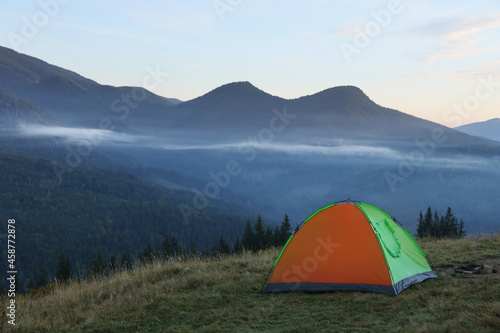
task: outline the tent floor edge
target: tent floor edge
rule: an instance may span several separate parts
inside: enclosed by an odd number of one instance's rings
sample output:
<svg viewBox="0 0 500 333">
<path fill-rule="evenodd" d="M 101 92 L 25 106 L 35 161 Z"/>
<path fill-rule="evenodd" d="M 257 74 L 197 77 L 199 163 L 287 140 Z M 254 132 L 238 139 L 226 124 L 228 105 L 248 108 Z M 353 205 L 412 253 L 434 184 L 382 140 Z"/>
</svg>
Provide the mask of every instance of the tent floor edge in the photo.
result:
<svg viewBox="0 0 500 333">
<path fill-rule="evenodd" d="M 275 283 L 269 284 L 263 292 L 264 293 L 293 292 L 293 291 L 316 292 L 350 291 L 372 292 L 389 294 L 397 297 L 397 293 L 393 285 L 354 284 L 342 283 L 320 283 L 302 282 L 300 283 Z"/>
<path fill-rule="evenodd" d="M 396 295 L 403 291 L 405 289 L 409 287 L 414 284 L 422 282 L 430 278 L 438 278 L 434 272 L 432 271 L 426 271 L 428 272 L 419 273 L 405 278 L 394 284 L 394 288 L 396 292 Z"/>
</svg>

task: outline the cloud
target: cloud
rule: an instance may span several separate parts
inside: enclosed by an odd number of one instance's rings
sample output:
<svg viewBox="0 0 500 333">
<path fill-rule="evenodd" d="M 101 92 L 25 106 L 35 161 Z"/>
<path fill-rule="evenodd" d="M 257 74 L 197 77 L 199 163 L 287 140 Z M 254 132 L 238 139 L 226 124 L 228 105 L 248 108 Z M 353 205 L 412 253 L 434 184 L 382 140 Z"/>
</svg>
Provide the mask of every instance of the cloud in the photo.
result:
<svg viewBox="0 0 500 333">
<path fill-rule="evenodd" d="M 397 165 L 402 162 L 409 162 L 409 157 L 408 153 L 398 151 L 388 147 L 357 144 L 355 142 L 328 146 L 324 145 L 304 144 L 291 144 L 275 142 L 265 143 L 254 141 L 246 141 L 233 143 L 198 145 L 182 145 L 164 144 L 157 147 L 168 150 L 201 150 L 208 151 L 212 150 L 221 151 L 227 151 L 233 153 L 240 153 L 246 157 L 250 154 L 257 157 L 259 153 L 268 152 L 284 153 L 301 158 L 311 158 L 311 161 L 322 161 L 323 164 L 326 158 L 333 158 L 337 161 L 345 161 L 351 163 L 353 159 L 360 158 L 367 163 L 377 163 L 388 166 Z M 491 160 L 470 156 L 437 156 L 425 156 L 421 166 L 433 169 L 441 169 L 445 168 L 475 170 L 491 168 Z"/>
<path fill-rule="evenodd" d="M 58 22 L 51 23 L 52 25 L 64 28 L 78 30 L 88 32 L 96 35 L 113 37 L 133 40 L 134 41 L 143 42 L 158 43 L 175 45 L 179 46 L 198 47 L 194 44 L 190 44 L 183 42 L 176 41 L 169 39 L 162 35 L 158 34 L 143 34 L 130 30 L 105 27 L 96 27 L 81 25 Z"/>
<path fill-rule="evenodd" d="M 394 79 L 390 81 L 392 84 L 397 84 L 410 82 L 424 80 L 428 80 L 439 79 L 445 76 L 445 74 L 438 72 L 429 72 L 425 73 L 421 73 L 402 76 Z"/>
<path fill-rule="evenodd" d="M 16 130 L 16 134 L 19 136 L 28 137 L 54 137 L 61 138 L 66 141 L 71 142 L 85 141 L 95 145 L 102 143 L 133 143 L 138 141 L 139 137 L 130 135 L 125 133 L 119 133 L 104 129 L 74 128 L 37 125 L 29 125 L 19 124 Z"/>
<path fill-rule="evenodd" d="M 491 81 L 500 81 L 500 59 L 489 62 L 484 66 L 466 70 L 452 72 L 447 75 L 454 80 L 460 82 L 477 82 L 478 79 L 481 78 L 485 79 L 491 77 Z"/>
<path fill-rule="evenodd" d="M 243 152 L 253 150 L 257 150 L 281 152 L 291 154 L 318 154 L 328 156 L 351 156 L 389 158 L 394 159 L 401 155 L 394 150 L 384 147 L 376 147 L 364 145 L 348 144 L 344 144 L 332 146 L 326 146 L 302 144 L 268 143 L 263 143 L 255 141 L 240 142 L 219 144 L 197 145 L 180 145 L 162 144 L 161 148 L 169 150 L 231 150 Z"/>
<path fill-rule="evenodd" d="M 450 59 L 466 57 L 472 55 L 478 55 L 488 51 L 498 49 L 498 46 L 489 42 L 489 37 L 490 30 L 500 27 L 500 14 L 494 13 L 490 14 L 478 15 L 464 17 L 457 17 L 435 20 L 424 25 L 419 26 L 399 33 L 397 37 L 401 39 L 424 39 L 430 47 L 430 51 L 423 52 L 409 56 L 411 59 L 428 62 L 434 62 L 441 59 Z"/>
</svg>

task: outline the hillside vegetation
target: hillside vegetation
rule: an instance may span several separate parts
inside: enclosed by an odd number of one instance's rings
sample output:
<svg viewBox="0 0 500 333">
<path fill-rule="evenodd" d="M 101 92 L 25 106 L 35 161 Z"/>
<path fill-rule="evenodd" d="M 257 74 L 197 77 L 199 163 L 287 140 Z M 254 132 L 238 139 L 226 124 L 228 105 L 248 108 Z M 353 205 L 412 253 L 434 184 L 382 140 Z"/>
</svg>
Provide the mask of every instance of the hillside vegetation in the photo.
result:
<svg viewBox="0 0 500 333">
<path fill-rule="evenodd" d="M 78 275 L 87 271 L 89 265 L 100 250 L 105 258 L 115 255 L 119 257 L 128 252 L 132 254 L 142 251 L 149 243 L 157 250 L 166 235 L 175 235 L 182 250 L 187 250 L 193 241 L 199 251 L 211 248 L 222 235 L 231 245 L 243 232 L 247 218 L 236 215 L 244 211 L 240 207 L 222 202 L 216 202 L 197 214 L 192 214 L 187 224 L 178 206 L 192 202 L 193 192 L 178 191 L 154 185 L 135 176 L 121 172 L 95 168 L 75 168 L 67 172 L 61 183 L 55 173 L 60 169 L 64 171 L 65 166 L 45 160 L 0 152 L 0 221 L 14 219 L 20 223 L 22 235 L 16 244 L 18 252 L 20 273 L 17 278 L 23 292 L 29 281 L 34 281 L 41 268 L 45 269 L 50 279 L 55 275 L 58 259 L 62 252 L 70 258 L 73 268 L 73 274 Z M 7 259 L 7 245 L 0 250 L 2 257 Z M 4 280 L 0 287 L 6 285 Z"/>
<path fill-rule="evenodd" d="M 244 332 L 258 331 L 283 332 L 351 331 L 376 332 L 498 332 L 500 328 L 500 274 L 478 275 L 456 275 L 451 268 L 455 265 L 474 263 L 490 263 L 498 268 L 500 261 L 500 236 L 437 240 L 433 239 L 418 240 L 436 267 L 440 277 L 409 287 L 397 297 L 382 294 L 353 292 L 259 294 L 264 279 L 279 249 L 262 251 L 256 254 L 249 252 L 217 258 L 195 258 L 160 261 L 128 271 L 123 271 L 111 276 L 57 287 L 49 287 L 30 295 L 20 295 L 17 300 L 17 331 L 24 332 Z M 7 331 L 13 327 L 3 322 L 2 331 Z"/>
</svg>

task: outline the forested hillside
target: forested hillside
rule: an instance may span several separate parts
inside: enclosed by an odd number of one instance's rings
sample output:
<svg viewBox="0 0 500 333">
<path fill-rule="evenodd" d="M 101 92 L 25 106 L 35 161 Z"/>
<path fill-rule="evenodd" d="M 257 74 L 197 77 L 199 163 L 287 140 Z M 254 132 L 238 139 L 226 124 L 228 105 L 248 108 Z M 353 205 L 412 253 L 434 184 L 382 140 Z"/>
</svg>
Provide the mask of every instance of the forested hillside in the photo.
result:
<svg viewBox="0 0 500 333">
<path fill-rule="evenodd" d="M 18 124 L 20 120 L 27 122 L 48 125 L 61 125 L 61 122 L 51 115 L 46 113 L 37 106 L 21 99 L 19 99 L 12 95 L 0 89 L 0 126 L 10 125 L 14 125 Z"/>
<path fill-rule="evenodd" d="M 2 153 L 0 157 L 0 221 L 4 224 L 10 219 L 16 219 L 17 259 L 21 280 L 31 279 L 43 267 L 50 277 L 54 276 L 58 258 L 62 251 L 70 258 L 75 275 L 84 272 L 100 249 L 106 258 L 113 254 L 119 256 L 128 251 L 134 256 L 149 243 L 156 249 L 166 235 L 174 235 L 182 249 L 186 249 L 193 243 L 201 250 L 212 247 L 222 235 L 230 244 L 242 235 L 247 220 L 254 217 L 240 207 L 219 202 L 214 203 L 185 220 L 180 212 L 179 205 L 192 202 L 193 192 L 176 191 L 151 184 L 132 175 L 109 170 L 76 168 L 61 183 L 54 173 L 55 163 L 47 160 Z"/>
</svg>

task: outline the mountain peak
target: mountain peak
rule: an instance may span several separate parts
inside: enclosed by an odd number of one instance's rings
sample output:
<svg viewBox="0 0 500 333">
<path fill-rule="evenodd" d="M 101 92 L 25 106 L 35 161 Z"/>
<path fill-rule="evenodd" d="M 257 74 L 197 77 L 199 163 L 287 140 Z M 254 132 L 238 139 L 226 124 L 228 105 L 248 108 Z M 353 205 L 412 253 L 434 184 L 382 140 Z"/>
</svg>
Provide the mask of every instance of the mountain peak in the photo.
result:
<svg viewBox="0 0 500 333">
<path fill-rule="evenodd" d="M 337 106 L 345 106 L 354 104 L 367 106 L 368 105 L 372 106 L 376 105 L 361 89 L 355 86 L 339 86 L 335 87 L 329 88 L 314 94 L 301 97 L 296 100 L 300 103 L 313 103 L 318 106 L 328 107 L 333 105 L 332 103 Z"/>
<path fill-rule="evenodd" d="M 184 103 L 183 106 L 187 106 L 193 104 L 202 103 L 206 106 L 213 105 L 220 103 L 227 105 L 237 106 L 233 103 L 254 103 L 257 101 L 269 101 L 277 99 L 283 100 L 281 98 L 273 96 L 259 89 L 247 81 L 239 81 L 241 82 L 236 82 L 225 84 L 199 97 Z"/>
<path fill-rule="evenodd" d="M 211 91 L 210 93 L 216 93 L 214 92 L 221 93 L 239 94 L 252 93 L 266 93 L 261 90 L 257 88 L 249 82 L 247 81 L 238 81 L 240 82 L 236 82 L 225 84 Z"/>
<path fill-rule="evenodd" d="M 323 96 L 331 98 L 344 98 L 349 97 L 364 98 L 368 99 L 368 98 L 364 92 L 359 88 L 355 86 L 352 86 L 348 85 L 346 86 L 339 86 L 326 89 L 315 94 L 313 95 L 318 96 Z"/>
</svg>

